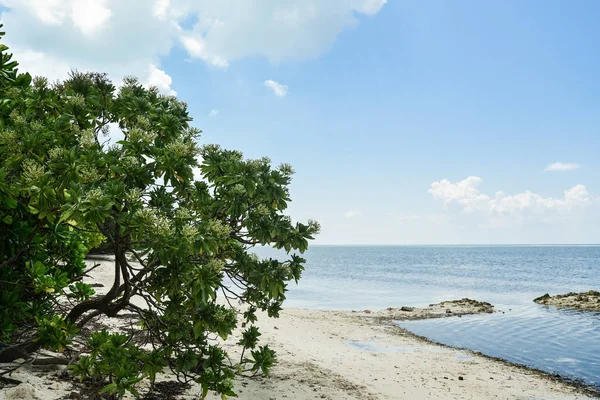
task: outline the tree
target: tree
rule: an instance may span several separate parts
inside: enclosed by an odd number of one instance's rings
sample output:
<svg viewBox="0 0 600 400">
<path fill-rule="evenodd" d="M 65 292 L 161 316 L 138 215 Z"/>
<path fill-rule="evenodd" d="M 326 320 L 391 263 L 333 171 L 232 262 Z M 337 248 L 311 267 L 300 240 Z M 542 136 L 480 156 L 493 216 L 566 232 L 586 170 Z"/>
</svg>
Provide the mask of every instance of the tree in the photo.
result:
<svg viewBox="0 0 600 400">
<path fill-rule="evenodd" d="M 240 152 L 225 150 L 216 145 L 198 146 L 200 131 L 191 126 L 186 104 L 171 96 L 161 95 L 156 88 L 145 88 L 134 78 L 126 78 L 118 91 L 105 74 L 72 72 L 66 81 L 50 85 L 46 79 L 18 73 L 5 45 L 1 47 L 0 75 L 0 362 L 25 358 L 42 348 L 63 352 L 71 348 L 82 328 L 97 316 L 115 317 L 124 312 L 135 315 L 151 347 L 136 345 L 127 334 L 103 330 L 92 333 L 82 355 L 71 366 L 72 373 L 83 379 L 105 380 L 104 391 L 119 398 L 127 391 L 137 394 L 135 384 L 143 379 L 152 380 L 167 367 L 188 381 L 194 380 L 202 385 L 205 396 L 211 389 L 226 396 L 234 394 L 232 380 L 236 373 L 247 371 L 268 373 L 276 354 L 266 346 L 258 346 L 257 310 L 266 311 L 271 318 L 279 316 L 289 281 L 300 279 L 305 260 L 293 252 L 304 252 L 320 226 L 315 222 L 295 223 L 282 213 L 290 200 L 288 187 L 293 171 L 288 164 L 273 168 L 268 159 L 245 160 Z M 114 256 L 114 281 L 108 293 L 98 296 L 90 285 L 82 282 L 85 270 L 84 256 L 99 238 L 105 239 Z M 245 328 L 240 343 L 242 358 L 234 363 L 214 339 L 226 339 L 240 322 Z M 260 259 L 250 251 L 259 244 L 286 250 L 288 260 Z M 125 138 L 112 145 L 106 138 L 111 126 L 118 126 Z M 245 304 L 239 311 L 230 304 L 232 299 Z M 131 298 L 142 298 L 146 306 L 135 306 Z"/>
</svg>

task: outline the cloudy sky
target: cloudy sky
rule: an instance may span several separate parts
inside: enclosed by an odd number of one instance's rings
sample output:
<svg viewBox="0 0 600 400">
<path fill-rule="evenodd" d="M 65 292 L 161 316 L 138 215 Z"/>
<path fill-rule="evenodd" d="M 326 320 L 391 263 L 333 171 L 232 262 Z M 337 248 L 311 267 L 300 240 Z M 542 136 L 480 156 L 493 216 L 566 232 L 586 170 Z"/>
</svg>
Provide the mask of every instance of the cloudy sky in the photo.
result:
<svg viewBox="0 0 600 400">
<path fill-rule="evenodd" d="M 269 156 L 275 163 L 290 162 L 297 172 L 292 188 L 291 215 L 296 219 L 317 218 L 324 227 L 317 244 L 600 243 L 600 55 L 598 51 L 600 2 L 549 0 L 461 1 L 371 0 L 0 0 L 6 40 L 25 70 L 54 79 L 64 78 L 70 69 L 105 71 L 117 82 L 125 75 L 136 75 L 145 83 L 187 101 L 196 126 L 204 130 L 203 141 L 241 150 L 249 157 Z"/>
</svg>

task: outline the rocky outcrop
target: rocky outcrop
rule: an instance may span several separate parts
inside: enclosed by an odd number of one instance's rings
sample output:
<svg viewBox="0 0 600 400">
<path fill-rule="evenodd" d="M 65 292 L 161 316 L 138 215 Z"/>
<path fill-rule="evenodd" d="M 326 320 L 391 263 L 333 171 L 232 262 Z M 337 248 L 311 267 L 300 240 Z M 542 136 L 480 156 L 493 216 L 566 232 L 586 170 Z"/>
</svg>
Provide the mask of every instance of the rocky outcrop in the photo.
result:
<svg viewBox="0 0 600 400">
<path fill-rule="evenodd" d="M 553 306 L 559 308 L 577 309 L 587 311 L 600 311 L 600 292 L 592 290 L 591 291 L 578 293 L 572 292 L 565 294 L 560 294 L 552 296 L 548 294 L 545 294 L 533 300 L 537 304 Z"/>
<path fill-rule="evenodd" d="M 483 302 L 466 298 L 458 300 L 446 301 L 440 303 L 432 304 L 425 308 L 409 307 L 405 306 L 397 308 L 389 308 L 385 310 L 377 312 L 375 316 L 384 320 L 409 320 L 437 318 L 475 314 L 490 313 L 494 313 L 494 306 L 487 302 Z"/>
</svg>

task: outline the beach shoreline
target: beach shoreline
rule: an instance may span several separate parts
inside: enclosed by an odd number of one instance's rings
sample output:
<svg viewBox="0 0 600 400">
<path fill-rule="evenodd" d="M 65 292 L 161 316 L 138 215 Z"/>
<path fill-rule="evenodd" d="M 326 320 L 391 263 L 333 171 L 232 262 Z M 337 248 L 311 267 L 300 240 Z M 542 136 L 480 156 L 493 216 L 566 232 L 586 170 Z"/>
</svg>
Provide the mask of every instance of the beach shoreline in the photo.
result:
<svg viewBox="0 0 600 400">
<path fill-rule="evenodd" d="M 382 323 L 376 313 L 303 309 L 284 309 L 279 319 L 270 319 L 262 314 L 257 324 L 262 331 L 261 342 L 277 350 L 279 363 L 274 367 L 271 377 L 239 378 L 235 385 L 240 400 L 259 399 L 370 399 L 488 399 L 501 398 L 588 399 L 598 397 L 598 393 L 591 388 L 568 379 L 469 350 L 450 347 L 419 336 L 393 324 L 392 320 Z M 26 382 L 26 390 L 21 390 L 18 398 L 12 393 L 17 387 L 0 391 L 0 400 L 26 398 L 46 400 L 57 399 L 94 399 L 84 388 L 68 380 L 56 380 L 62 368 L 46 369 L 27 367 L 16 372 L 10 377 Z M 150 398 L 195 399 L 201 393 L 198 386 L 182 388 L 176 397 L 162 396 Z M 239 331 L 223 344 L 234 360 L 237 354 L 235 343 Z M 159 380 L 164 388 L 175 386 L 174 378 L 164 374 Z M 207 398 L 216 400 L 221 397 L 210 393 Z"/>
<path fill-rule="evenodd" d="M 383 323 L 374 313 L 343 311 L 303 309 L 284 309 L 282 320 L 264 321 L 260 323 L 266 341 L 284 356 L 285 364 L 289 362 L 287 355 L 309 357 L 319 355 L 311 361 L 317 368 L 327 370 L 350 381 L 359 383 L 360 391 L 355 388 L 342 393 L 337 386 L 325 381 L 322 398 L 372 399 L 401 399 L 424 398 L 465 399 L 510 398 L 578 399 L 597 398 L 599 393 L 592 387 L 570 379 L 466 349 L 460 349 L 438 343 L 412 333 L 388 321 Z M 274 376 L 289 373 L 290 365 L 285 365 L 282 371 L 274 370 Z M 292 345 L 292 342 L 308 343 L 301 339 L 311 337 L 311 346 Z M 281 396 L 287 385 L 279 387 L 273 387 Z M 253 396 L 260 393 L 251 391 L 244 399 L 259 398 Z M 301 324 L 304 329 L 304 333 L 292 329 Z M 301 396 L 289 398 L 319 398 L 304 395 L 300 389 Z M 358 357 L 347 365 L 344 361 Z M 364 379 L 364 371 L 370 379 Z M 270 327 L 268 322 L 277 323 Z M 403 378 L 394 380 L 398 375 Z"/>
<path fill-rule="evenodd" d="M 600 390 L 592 385 L 586 383 L 580 379 L 572 378 L 558 374 L 542 370 L 528 365 L 510 361 L 504 358 L 488 355 L 482 352 L 464 347 L 448 345 L 418 334 L 414 333 L 407 329 L 395 325 L 390 327 L 394 330 L 400 330 L 402 334 L 409 336 L 424 343 L 449 349 L 466 352 L 496 362 L 501 363 L 507 366 L 521 369 L 526 373 L 531 373 L 549 381 L 564 384 L 574 389 L 578 393 L 587 395 L 593 398 L 600 398 Z"/>
<path fill-rule="evenodd" d="M 404 307 L 379 310 L 358 310 L 352 311 L 285 308 L 278 319 L 267 318 L 266 313 L 259 313 L 257 325 L 261 330 L 260 345 L 267 344 L 277 352 L 278 364 L 273 368 L 271 377 L 237 378 L 235 388 L 240 400 L 261 399 L 346 399 L 350 400 L 403 399 L 529 399 L 534 398 L 555 399 L 587 399 L 599 396 L 593 388 L 572 380 L 465 349 L 459 349 L 437 343 L 414 334 L 396 325 L 394 321 L 428 318 L 458 318 L 462 315 L 491 313 L 495 311 L 491 304 L 467 299 L 461 299 L 420 308 Z M 6 376 L 24 383 L 0 390 L 0 400 L 23 399 L 55 400 L 59 399 L 96 400 L 93 389 L 64 377 L 64 366 L 40 367 L 28 365 Z M 158 378 L 158 391 L 146 399 L 196 399 L 201 393 L 199 385 L 184 387 L 177 383 L 174 375 L 164 374 Z M 101 264 L 87 282 L 95 284 L 99 293 L 110 288 L 112 264 L 110 258 L 96 259 Z M 239 359 L 240 348 L 236 344 L 241 334 L 240 326 L 226 341 L 220 343 L 233 360 Z M 125 319 L 101 317 L 97 326 L 105 326 L 112 330 L 126 330 L 129 326 Z M 221 397 L 211 393 L 207 398 L 217 400 Z M 141 392 L 147 391 L 147 386 L 141 385 Z"/>
</svg>

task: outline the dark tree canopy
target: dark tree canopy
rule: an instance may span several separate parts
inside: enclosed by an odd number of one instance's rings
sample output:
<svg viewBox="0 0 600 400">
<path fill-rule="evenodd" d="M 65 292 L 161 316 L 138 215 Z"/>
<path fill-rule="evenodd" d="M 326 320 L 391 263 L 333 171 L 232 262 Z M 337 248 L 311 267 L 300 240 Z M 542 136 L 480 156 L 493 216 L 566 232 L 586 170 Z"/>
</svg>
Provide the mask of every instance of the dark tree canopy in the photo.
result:
<svg viewBox="0 0 600 400">
<path fill-rule="evenodd" d="M 134 78 L 126 78 L 118 91 L 105 74 L 73 72 L 66 81 L 50 84 L 45 78 L 19 74 L 6 46 L 0 46 L 0 363 L 28 357 L 41 348 L 68 353 L 83 327 L 97 316 L 115 317 L 122 313 L 135 314 L 149 341 L 148 345 L 135 344 L 127 334 L 103 330 L 92 333 L 77 360 L 71 360 L 71 372 L 82 379 L 105 380 L 104 390 L 117 398 L 127 391 L 137 395 L 136 383 L 145 378 L 153 382 L 157 374 L 169 368 L 184 378 L 201 384 L 205 394 L 212 389 L 226 396 L 233 395 L 234 374 L 246 371 L 267 373 L 276 358 L 269 346 L 258 346 L 259 331 L 254 325 L 259 309 L 276 318 L 281 310 L 288 282 L 299 280 L 305 260 L 293 252 L 304 252 L 319 228 L 317 222 L 294 223 L 283 213 L 290 201 L 288 187 L 293 171 L 288 164 L 274 168 L 268 159 L 245 160 L 240 152 L 225 150 L 216 145 L 198 146 L 200 131 L 191 126 L 186 104 L 170 96 L 161 95 L 156 88 L 145 88 Z M 84 259 L 88 251 L 102 242 L 114 257 L 113 285 L 106 294 L 96 295 L 93 287 L 81 280 L 87 273 Z M 239 324 L 246 326 L 240 343 L 242 359 L 232 361 L 214 338 L 226 339 Z M 284 249 L 289 256 L 286 261 L 259 258 L 250 251 L 257 244 Z M 107 135 L 111 126 L 122 131 L 125 139 L 110 145 Z M 228 303 L 232 299 L 243 304 L 239 310 Z M 143 300 L 144 307 L 132 303 L 134 298 Z"/>
</svg>

